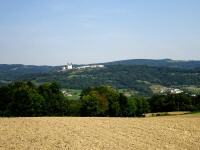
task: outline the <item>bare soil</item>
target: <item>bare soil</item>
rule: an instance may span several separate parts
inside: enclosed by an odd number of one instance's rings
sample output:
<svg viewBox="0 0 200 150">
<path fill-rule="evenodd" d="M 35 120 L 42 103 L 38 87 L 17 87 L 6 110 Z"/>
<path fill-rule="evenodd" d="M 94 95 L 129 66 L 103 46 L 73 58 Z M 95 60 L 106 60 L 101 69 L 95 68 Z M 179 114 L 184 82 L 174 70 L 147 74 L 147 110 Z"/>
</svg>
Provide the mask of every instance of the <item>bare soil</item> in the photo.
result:
<svg viewBox="0 0 200 150">
<path fill-rule="evenodd" d="M 123 150 L 134 149 L 144 150 L 167 149 L 180 150 L 178 149 L 196 150 L 200 149 L 200 116 L 189 116 L 185 115 L 183 116 L 171 116 L 161 117 L 139 118 L 100 118 L 60 117 L 16 118 L 0 118 L 0 149 L 32 150 L 39 149 L 45 150 L 50 149 L 55 149 L 92 150 L 99 149 L 114 150 L 119 149 Z"/>
</svg>

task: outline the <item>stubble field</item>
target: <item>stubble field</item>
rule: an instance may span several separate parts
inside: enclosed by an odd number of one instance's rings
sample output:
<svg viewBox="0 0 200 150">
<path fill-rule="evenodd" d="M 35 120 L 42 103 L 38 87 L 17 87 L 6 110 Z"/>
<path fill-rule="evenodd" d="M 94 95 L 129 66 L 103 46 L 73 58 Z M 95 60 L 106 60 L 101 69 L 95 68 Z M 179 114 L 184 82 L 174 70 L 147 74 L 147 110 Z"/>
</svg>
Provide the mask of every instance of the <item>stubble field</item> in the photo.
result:
<svg viewBox="0 0 200 150">
<path fill-rule="evenodd" d="M 200 116 L 194 116 L 186 115 L 184 116 L 156 117 L 144 118 L 100 118 L 60 117 L 22 118 L 0 118 L 0 149 L 28 149 L 78 149 L 82 150 L 99 149 L 111 149 L 109 150 L 121 149 L 125 150 L 132 149 L 172 149 L 176 150 L 181 149 L 185 149 L 196 150 L 200 149 Z"/>
</svg>

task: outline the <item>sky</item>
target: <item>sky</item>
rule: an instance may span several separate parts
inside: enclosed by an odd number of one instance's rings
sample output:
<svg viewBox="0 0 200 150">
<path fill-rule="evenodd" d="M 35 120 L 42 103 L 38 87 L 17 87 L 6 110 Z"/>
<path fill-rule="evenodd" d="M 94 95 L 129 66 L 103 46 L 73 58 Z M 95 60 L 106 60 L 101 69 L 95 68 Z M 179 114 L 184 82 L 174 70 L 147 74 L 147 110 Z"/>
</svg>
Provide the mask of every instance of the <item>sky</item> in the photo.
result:
<svg viewBox="0 0 200 150">
<path fill-rule="evenodd" d="M 61 65 L 70 62 L 77 64 L 108 62 L 116 60 L 133 59 L 163 59 L 167 58 L 179 60 L 200 60 L 200 0 L 0 0 L 0 64 L 21 64 L 44 65 Z"/>
</svg>

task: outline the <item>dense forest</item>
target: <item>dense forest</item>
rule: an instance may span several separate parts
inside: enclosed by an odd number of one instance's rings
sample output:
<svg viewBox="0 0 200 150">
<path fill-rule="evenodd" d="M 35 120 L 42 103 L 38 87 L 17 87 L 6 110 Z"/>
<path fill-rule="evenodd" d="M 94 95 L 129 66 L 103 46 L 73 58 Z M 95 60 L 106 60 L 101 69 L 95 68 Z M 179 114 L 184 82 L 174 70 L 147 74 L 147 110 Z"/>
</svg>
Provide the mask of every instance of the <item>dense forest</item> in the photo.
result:
<svg viewBox="0 0 200 150">
<path fill-rule="evenodd" d="M 0 116 L 102 116 L 123 117 L 127 117 L 142 116 L 146 113 L 151 112 L 181 111 L 200 111 L 200 96 L 191 96 L 186 94 L 164 95 L 155 95 L 150 98 L 138 97 L 133 96 L 128 98 L 122 93 L 121 93 L 116 89 L 112 87 L 108 86 L 101 86 L 97 87 L 89 88 L 82 90 L 79 100 L 68 100 L 63 94 L 60 89 L 60 86 L 56 83 L 47 83 L 37 86 L 30 82 L 16 82 L 0 87 Z"/>
</svg>

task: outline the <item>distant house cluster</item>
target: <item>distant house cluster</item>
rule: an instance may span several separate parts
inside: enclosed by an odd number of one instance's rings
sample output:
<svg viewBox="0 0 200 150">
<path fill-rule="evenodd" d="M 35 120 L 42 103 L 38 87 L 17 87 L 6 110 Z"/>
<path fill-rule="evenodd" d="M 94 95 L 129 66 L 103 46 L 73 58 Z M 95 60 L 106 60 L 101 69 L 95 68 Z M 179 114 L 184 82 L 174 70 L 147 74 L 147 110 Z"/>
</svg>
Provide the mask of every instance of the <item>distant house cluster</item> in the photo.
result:
<svg viewBox="0 0 200 150">
<path fill-rule="evenodd" d="M 185 92 L 181 90 L 176 88 L 165 88 L 161 90 L 161 93 L 164 94 L 179 94 Z"/>
<path fill-rule="evenodd" d="M 72 97 L 72 94 L 71 93 L 64 90 L 62 90 L 63 95 L 68 97 Z"/>
<path fill-rule="evenodd" d="M 105 66 L 103 65 L 97 65 L 99 64 L 91 65 L 87 65 L 76 67 L 74 67 L 72 63 L 66 63 L 68 64 L 63 66 L 61 71 L 63 72 L 74 69 L 81 69 L 94 68 L 102 68 Z"/>
</svg>

